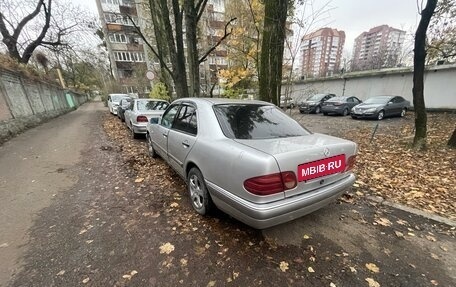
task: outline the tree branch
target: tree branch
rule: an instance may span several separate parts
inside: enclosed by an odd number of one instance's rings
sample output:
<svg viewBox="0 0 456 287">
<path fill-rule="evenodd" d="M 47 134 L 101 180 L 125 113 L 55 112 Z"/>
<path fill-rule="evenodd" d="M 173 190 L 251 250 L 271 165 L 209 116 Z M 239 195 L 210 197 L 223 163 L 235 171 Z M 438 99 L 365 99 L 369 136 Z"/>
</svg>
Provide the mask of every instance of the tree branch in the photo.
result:
<svg viewBox="0 0 456 287">
<path fill-rule="evenodd" d="M 208 1 L 209 0 L 200 0 L 197 4 L 195 10 L 196 8 L 197 14 L 196 23 L 198 23 L 205 9 L 206 5 Z"/>
<path fill-rule="evenodd" d="M 232 29 L 230 32 L 227 31 L 228 27 L 231 23 L 237 19 L 236 17 L 231 19 L 225 24 L 224 33 L 223 37 L 218 40 L 216 44 L 209 49 L 199 60 L 199 63 L 201 63 L 205 61 L 209 55 L 211 53 L 232 33 Z"/>
<path fill-rule="evenodd" d="M 28 22 L 38 15 L 40 11 L 42 6 L 45 6 L 44 0 L 39 0 L 37 5 L 34 11 L 22 19 L 23 20 L 19 22 L 12 36 L 16 40 L 19 36 L 22 30 Z M 49 8 L 51 3 L 51 1 L 49 0 Z M 46 6 L 45 9 L 46 11 Z"/>
</svg>

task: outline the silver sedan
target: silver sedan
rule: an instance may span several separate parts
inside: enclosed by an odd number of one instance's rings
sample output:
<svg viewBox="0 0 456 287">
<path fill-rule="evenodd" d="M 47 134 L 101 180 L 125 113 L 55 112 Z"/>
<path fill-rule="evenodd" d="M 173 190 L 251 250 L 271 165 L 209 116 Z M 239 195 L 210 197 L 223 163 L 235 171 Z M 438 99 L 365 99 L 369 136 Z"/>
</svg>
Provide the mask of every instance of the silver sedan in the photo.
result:
<svg viewBox="0 0 456 287">
<path fill-rule="evenodd" d="M 131 102 L 129 107 L 124 111 L 125 122 L 127 126 L 131 131 L 133 138 L 137 138 L 141 134 L 146 134 L 146 126 L 149 120 L 152 116 L 156 116 L 161 115 L 165 111 L 169 104 L 167 101 L 156 99 L 135 99 L 131 101 Z"/>
<path fill-rule="evenodd" d="M 328 204 L 337 198 L 354 183 L 355 177 L 352 172 L 357 152 L 357 145 L 350 141 L 322 134 L 311 133 L 272 104 L 260 101 L 248 101 L 221 99 L 188 98 L 174 101 L 161 117 L 152 118 L 147 127 L 147 135 L 149 152 L 152 157 L 160 156 L 187 182 L 188 190 L 192 205 L 196 212 L 204 215 L 216 207 L 237 219 L 255 228 L 262 229 L 289 221 L 312 212 Z"/>
</svg>

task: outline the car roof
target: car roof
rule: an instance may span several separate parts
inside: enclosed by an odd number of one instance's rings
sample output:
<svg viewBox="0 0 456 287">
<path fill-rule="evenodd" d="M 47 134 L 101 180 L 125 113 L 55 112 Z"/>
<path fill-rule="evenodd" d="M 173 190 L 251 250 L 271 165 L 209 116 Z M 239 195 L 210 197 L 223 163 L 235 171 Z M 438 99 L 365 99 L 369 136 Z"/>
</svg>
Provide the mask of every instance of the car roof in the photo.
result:
<svg viewBox="0 0 456 287">
<path fill-rule="evenodd" d="M 370 98 L 393 98 L 398 96 L 388 95 L 379 95 L 377 96 L 373 96 Z"/>
<path fill-rule="evenodd" d="M 191 101 L 196 103 L 200 102 L 201 103 L 205 103 L 213 105 L 226 104 L 256 104 L 267 105 L 271 105 L 273 104 L 264 101 L 254 100 L 243 100 L 239 99 L 219 98 L 182 98 L 180 99 L 175 100 L 178 101 Z"/>
<path fill-rule="evenodd" d="M 167 102 L 167 101 L 162 99 L 148 98 L 137 98 L 132 100 L 137 101 L 158 101 Z"/>
</svg>

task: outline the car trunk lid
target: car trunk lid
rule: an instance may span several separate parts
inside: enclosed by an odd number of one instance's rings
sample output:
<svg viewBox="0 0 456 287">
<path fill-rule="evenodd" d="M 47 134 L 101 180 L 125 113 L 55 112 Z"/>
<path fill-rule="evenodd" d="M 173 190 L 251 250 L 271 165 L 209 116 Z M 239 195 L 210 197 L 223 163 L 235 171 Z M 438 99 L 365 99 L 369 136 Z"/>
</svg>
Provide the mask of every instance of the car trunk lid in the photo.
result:
<svg viewBox="0 0 456 287">
<path fill-rule="evenodd" d="M 285 196 L 288 197 L 314 190 L 333 183 L 347 176 L 345 169 L 347 159 L 356 153 L 356 144 L 347 140 L 321 134 L 311 134 L 306 136 L 272 139 L 246 140 L 235 140 L 242 144 L 269 154 L 275 158 L 281 172 L 292 171 L 297 175 L 298 183 L 296 187 L 285 191 Z"/>
</svg>

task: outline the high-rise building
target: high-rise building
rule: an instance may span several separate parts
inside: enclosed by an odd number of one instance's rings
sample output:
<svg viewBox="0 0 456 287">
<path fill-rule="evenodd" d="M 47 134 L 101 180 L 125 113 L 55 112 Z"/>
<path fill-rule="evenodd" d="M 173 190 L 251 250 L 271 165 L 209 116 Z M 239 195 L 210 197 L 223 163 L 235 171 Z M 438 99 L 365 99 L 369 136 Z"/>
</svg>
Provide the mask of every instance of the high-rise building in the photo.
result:
<svg viewBox="0 0 456 287">
<path fill-rule="evenodd" d="M 405 31 L 390 27 L 387 25 L 383 25 L 372 28 L 368 31 L 361 34 L 356 38 L 353 51 L 353 57 L 352 70 L 361 70 L 376 69 L 396 66 L 402 50 L 402 45 L 405 38 Z"/>
<path fill-rule="evenodd" d="M 302 77 L 323 77 L 332 75 L 339 72 L 340 65 L 343 48 L 345 41 L 345 32 L 330 28 L 323 28 L 304 36 L 301 48 L 302 54 Z"/>
<path fill-rule="evenodd" d="M 122 90 L 117 92 L 133 93 L 141 95 L 148 93 L 150 85 L 145 76 L 147 71 L 146 60 L 143 44 L 141 39 L 135 32 L 136 30 L 132 22 L 139 26 L 137 8 L 134 0 L 96 0 L 105 40 L 106 45 L 109 55 L 113 77 L 115 78 L 120 85 Z"/>
</svg>

